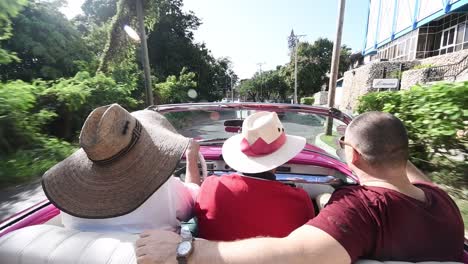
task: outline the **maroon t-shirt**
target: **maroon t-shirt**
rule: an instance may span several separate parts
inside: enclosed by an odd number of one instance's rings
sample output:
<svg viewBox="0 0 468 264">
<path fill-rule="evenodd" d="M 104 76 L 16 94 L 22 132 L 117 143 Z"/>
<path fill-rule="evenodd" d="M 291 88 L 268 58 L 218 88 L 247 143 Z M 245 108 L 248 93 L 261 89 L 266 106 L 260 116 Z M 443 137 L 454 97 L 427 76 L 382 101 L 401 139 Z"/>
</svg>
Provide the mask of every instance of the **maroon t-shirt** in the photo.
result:
<svg viewBox="0 0 468 264">
<path fill-rule="evenodd" d="M 195 207 L 195 213 L 198 221 L 199 237 L 211 240 L 229 241 L 259 236 L 284 237 L 302 225 L 315 216 L 312 201 L 304 190 L 285 185 L 279 182 L 234 175 L 214 176 L 208 177 L 203 183 Z"/>
<path fill-rule="evenodd" d="M 459 210 L 451 198 L 442 190 L 428 183 L 414 184 L 425 192 L 426 199 L 425 203 L 390 189 L 380 187 L 358 186 L 345 187 L 335 191 L 326 207 L 320 212 L 318 216 L 307 223 L 326 232 L 337 240 L 347 251 L 353 261 L 362 258 L 382 260 L 407 261 L 462 261 L 464 237 L 464 226 Z"/>
</svg>

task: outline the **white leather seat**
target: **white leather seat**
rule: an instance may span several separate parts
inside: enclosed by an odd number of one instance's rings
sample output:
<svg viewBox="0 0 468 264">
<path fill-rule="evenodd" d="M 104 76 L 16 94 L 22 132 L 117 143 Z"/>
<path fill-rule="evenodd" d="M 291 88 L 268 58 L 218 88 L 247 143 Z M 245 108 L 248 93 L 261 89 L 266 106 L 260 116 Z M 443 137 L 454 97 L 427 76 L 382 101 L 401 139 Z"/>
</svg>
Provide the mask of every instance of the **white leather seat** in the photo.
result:
<svg viewBox="0 0 468 264">
<path fill-rule="evenodd" d="M 136 257 L 134 251 L 134 243 L 138 237 L 137 235 L 125 233 L 104 233 L 84 232 L 51 225 L 37 225 L 23 228 L 8 234 L 0 238 L 0 262 L 3 264 L 66 264 L 70 263 L 79 264 L 136 264 Z M 405 262 L 387 261 L 383 262 L 371 260 L 359 260 L 356 264 L 408 264 L 413 262 Z M 420 264 L 438 264 L 443 263 L 450 264 L 456 262 L 420 262 Z"/>
<path fill-rule="evenodd" d="M 0 238 L 0 263 L 17 264 L 65 264 L 69 263 L 84 264 L 132 264 L 136 263 L 136 257 L 134 251 L 134 243 L 138 237 L 137 235 L 125 233 L 104 233 L 82 232 L 51 225 L 37 225 L 19 229 Z"/>
<path fill-rule="evenodd" d="M 414 263 L 421 264 L 462 264 L 461 262 L 442 262 L 434 261 L 416 262 L 411 262 L 393 261 L 385 261 L 367 260 L 360 260 L 354 263 L 357 264 L 416 264 Z"/>
</svg>

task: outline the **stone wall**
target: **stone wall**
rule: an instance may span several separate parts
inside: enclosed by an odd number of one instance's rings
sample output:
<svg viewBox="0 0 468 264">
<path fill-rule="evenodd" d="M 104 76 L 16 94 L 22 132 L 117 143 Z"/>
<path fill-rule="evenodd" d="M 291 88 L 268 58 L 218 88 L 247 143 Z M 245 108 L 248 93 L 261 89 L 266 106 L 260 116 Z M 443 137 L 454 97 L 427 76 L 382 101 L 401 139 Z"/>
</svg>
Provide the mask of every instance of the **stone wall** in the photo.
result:
<svg viewBox="0 0 468 264">
<path fill-rule="evenodd" d="M 417 84 L 422 84 L 426 83 L 426 79 L 428 68 L 423 68 L 425 69 L 418 69 L 405 71 L 402 73 L 401 84 L 400 89 L 404 90 L 408 90 L 411 87 Z"/>
<path fill-rule="evenodd" d="M 458 52 L 432 57 L 426 59 L 420 60 L 421 65 L 430 66 L 428 65 L 436 66 L 447 65 L 457 63 L 459 62 L 467 56 L 468 56 L 468 50 L 463 50 Z M 401 89 L 408 89 L 412 86 L 418 84 L 427 84 L 427 72 L 430 70 L 427 68 L 422 69 L 410 70 L 403 72 L 401 82 Z M 451 78 L 446 78 L 445 81 L 463 81 L 468 79 L 468 77 L 464 71 L 455 79 Z"/>
<path fill-rule="evenodd" d="M 467 50 L 463 50 L 456 52 L 442 55 L 438 56 L 431 57 L 424 59 L 420 60 L 421 65 L 430 65 L 437 66 L 450 64 L 457 63 L 461 60 L 466 56 L 468 55 L 468 48 Z"/>
<path fill-rule="evenodd" d="M 344 88 L 341 104 L 339 108 L 344 111 L 355 111 L 357 104 L 357 99 L 361 96 L 367 93 L 376 90 L 372 88 L 373 80 L 383 78 L 398 78 L 398 73 L 401 67 L 404 69 L 409 69 L 419 64 L 419 61 L 404 61 L 402 62 L 376 62 L 345 72 L 343 83 L 343 90 Z"/>
<path fill-rule="evenodd" d="M 367 64 L 367 65 L 348 71 L 344 73 L 343 86 L 344 92 L 343 90 L 342 100 L 339 108 L 344 111 L 349 111 L 355 108 L 355 105 L 358 97 L 366 93 L 371 86 L 373 81 L 369 81 L 371 69 L 373 64 Z"/>
<path fill-rule="evenodd" d="M 468 55 L 468 50 L 462 50 L 457 52 L 428 58 L 421 60 L 399 62 L 395 61 L 387 62 L 374 62 L 352 70 L 345 72 L 343 83 L 343 96 L 341 104 L 339 107 L 342 111 L 355 111 L 357 104 L 357 99 L 361 96 L 369 92 L 374 91 L 372 87 L 372 83 L 374 79 L 387 78 L 399 78 L 398 73 L 402 65 L 403 71 L 401 77 L 401 84 L 400 89 L 408 89 L 412 86 L 418 84 L 425 84 L 428 68 L 410 70 L 417 65 L 431 65 L 433 66 L 446 65 L 460 62 L 463 59 Z M 458 76 L 456 81 L 468 80 L 468 70 Z M 449 81 L 453 80 L 445 80 Z"/>
</svg>

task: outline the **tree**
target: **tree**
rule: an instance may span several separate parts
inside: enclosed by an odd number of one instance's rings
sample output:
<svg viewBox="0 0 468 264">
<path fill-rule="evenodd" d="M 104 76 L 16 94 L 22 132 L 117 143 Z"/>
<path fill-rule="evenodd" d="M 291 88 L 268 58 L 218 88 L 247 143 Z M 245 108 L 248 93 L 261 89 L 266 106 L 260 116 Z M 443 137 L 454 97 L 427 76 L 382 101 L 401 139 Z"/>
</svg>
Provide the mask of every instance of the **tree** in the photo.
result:
<svg viewBox="0 0 468 264">
<path fill-rule="evenodd" d="M 286 101 L 288 91 L 289 87 L 281 71 L 282 67 L 278 66 L 276 70 L 267 71 L 263 73 L 262 81 L 264 89 L 263 90 L 263 94 L 265 99 L 269 100 Z"/>
<path fill-rule="evenodd" d="M 300 42 L 298 48 L 298 96 L 308 96 L 320 91 L 324 87 L 328 88 L 328 74 L 330 69 L 333 46 L 333 42 L 325 38 L 318 38 L 314 43 Z M 347 46 L 342 46 L 340 58 L 339 77 L 349 68 L 350 61 L 349 58 L 350 54 L 350 50 Z M 285 74 L 288 83 L 291 87 L 294 82 L 294 53 L 291 53 L 291 62 L 286 67 Z"/>
<path fill-rule="evenodd" d="M 11 19 L 18 15 L 18 14 L 27 2 L 27 0 L 2 0 L 0 3 L 0 64 L 5 64 L 9 63 L 13 61 L 18 61 L 18 59 L 14 53 L 11 53 L 6 50 L 2 48 L 1 41 L 6 40 L 12 36 L 12 25 Z"/>
<path fill-rule="evenodd" d="M 283 68 L 284 67 L 278 66 L 275 70 L 265 71 L 261 73 L 257 72 L 251 79 L 246 80 L 242 80 L 239 89 L 240 94 L 249 98 L 250 100 L 254 101 L 261 100 L 259 101 L 269 100 L 282 101 L 286 101 L 288 91 L 290 88 L 286 82 L 282 72 Z"/>
<path fill-rule="evenodd" d="M 39 1 L 32 1 L 19 15 L 12 20 L 14 34 L 10 39 L 3 41 L 3 46 L 7 49 L 16 53 L 20 60 L 6 65 L 0 65 L 0 75 L 3 81 L 10 79 L 18 79 L 29 81 L 36 78 L 40 78 L 48 80 L 63 77 L 73 76 L 79 69 L 77 61 L 86 61 L 91 59 L 91 55 L 87 49 L 79 33 L 65 17 L 59 12 L 60 2 L 51 1 L 47 2 Z"/>
<path fill-rule="evenodd" d="M 162 103 L 179 103 L 186 102 L 190 101 L 194 99 L 189 97 L 189 90 L 197 88 L 197 84 L 194 80 L 196 75 L 192 72 L 187 72 L 187 68 L 183 68 L 180 73 L 179 77 L 172 75 L 166 78 L 166 82 L 156 84 L 155 93 L 159 93 Z"/>
<path fill-rule="evenodd" d="M 245 79 L 240 81 L 239 90 L 239 94 L 242 96 L 247 97 L 247 101 L 248 100 L 255 102 L 258 100 L 258 96 L 260 91 L 260 87 L 256 84 L 254 79 Z"/>
<path fill-rule="evenodd" d="M 216 59 L 203 43 L 194 43 L 192 31 L 197 29 L 201 23 L 200 19 L 192 12 L 183 12 L 183 0 L 146 0 L 145 5 L 145 23 L 148 29 L 148 35 L 149 57 L 152 74 L 156 80 L 165 80 L 170 76 L 178 76 L 184 67 L 189 71 L 195 73 L 195 80 L 197 84 L 200 100 L 216 100 L 221 98 L 225 89 L 229 87 L 231 63 L 229 59 L 225 58 Z M 104 7 L 98 14 L 106 14 L 110 12 L 104 10 L 113 10 L 113 6 L 108 4 L 110 0 L 86 0 L 83 18 L 76 21 L 77 25 L 84 28 L 82 32 L 93 32 L 93 27 L 100 23 L 108 24 L 109 37 L 107 41 L 106 47 L 102 53 L 102 59 L 98 70 L 112 74 L 117 71 L 122 72 L 121 68 L 129 68 L 128 61 L 139 61 L 139 48 L 135 48 L 135 44 L 129 42 L 127 36 L 122 32 L 123 25 L 128 24 L 135 27 L 134 1 L 119 0 L 116 5 L 116 14 L 110 21 L 105 19 L 107 17 L 97 19 L 93 12 L 87 10 L 94 6 Z M 128 60 L 132 57 L 137 59 Z"/>
</svg>

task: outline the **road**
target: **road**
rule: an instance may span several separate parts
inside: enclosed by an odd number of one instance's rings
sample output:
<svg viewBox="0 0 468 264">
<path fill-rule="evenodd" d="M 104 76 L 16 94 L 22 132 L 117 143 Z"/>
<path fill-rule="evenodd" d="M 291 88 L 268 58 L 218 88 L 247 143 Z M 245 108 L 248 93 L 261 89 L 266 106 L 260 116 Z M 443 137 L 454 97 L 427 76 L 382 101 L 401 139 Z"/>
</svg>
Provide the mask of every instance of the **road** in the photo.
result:
<svg viewBox="0 0 468 264">
<path fill-rule="evenodd" d="M 47 199 L 42 189 L 39 179 L 30 183 L 14 186 L 1 190 L 0 195 L 0 221 L 5 219 L 14 214 L 30 207 L 41 201 Z"/>
</svg>

